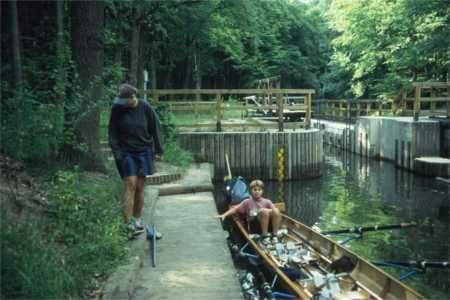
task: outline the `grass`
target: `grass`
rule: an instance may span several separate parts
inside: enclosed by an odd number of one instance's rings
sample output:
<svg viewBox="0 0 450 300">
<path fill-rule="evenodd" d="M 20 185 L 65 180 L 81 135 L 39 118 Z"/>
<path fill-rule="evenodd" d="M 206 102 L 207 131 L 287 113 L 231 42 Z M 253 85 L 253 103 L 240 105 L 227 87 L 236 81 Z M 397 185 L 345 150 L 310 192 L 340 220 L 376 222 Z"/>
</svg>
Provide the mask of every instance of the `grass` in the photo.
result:
<svg viewBox="0 0 450 300">
<path fill-rule="evenodd" d="M 60 169 L 46 185 L 49 192 L 50 204 L 46 213 L 28 217 L 25 222 L 3 212 L 1 219 L 1 298 L 14 299 L 53 299 L 84 298 L 86 290 L 90 288 L 94 277 L 109 274 L 120 262 L 127 253 L 126 236 L 122 231 L 121 202 L 121 184 L 117 176 L 110 176 L 81 172 L 76 169 Z"/>
<path fill-rule="evenodd" d="M 202 108 L 197 111 L 194 109 L 183 111 L 172 111 L 172 117 L 171 119 L 174 125 L 189 125 L 206 122 L 211 123 L 215 123 L 217 119 L 217 114 L 215 104 L 209 104 L 207 105 L 202 105 Z M 241 103 L 234 101 L 223 103 L 222 110 L 223 115 L 221 120 L 240 119 L 244 119 L 244 114 L 245 112 Z"/>
<path fill-rule="evenodd" d="M 189 125 L 206 122 L 211 123 L 216 123 L 217 117 L 215 111 L 209 111 L 205 112 L 196 112 L 198 113 L 190 112 L 179 112 L 173 113 L 173 121 L 174 125 Z M 242 119 L 242 112 L 238 111 L 225 111 L 223 116 L 222 121 L 232 119 Z"/>
<path fill-rule="evenodd" d="M 74 282 L 66 271 L 61 261 L 63 255 L 57 250 L 58 248 L 54 243 L 42 242 L 42 233 L 44 229 L 42 224 L 35 221 L 24 224 L 17 224 L 9 217 L 2 215 L 1 250 L 1 294 L 2 298 L 8 298 L 61 299 L 67 296 L 67 292 L 76 288 Z"/>
</svg>

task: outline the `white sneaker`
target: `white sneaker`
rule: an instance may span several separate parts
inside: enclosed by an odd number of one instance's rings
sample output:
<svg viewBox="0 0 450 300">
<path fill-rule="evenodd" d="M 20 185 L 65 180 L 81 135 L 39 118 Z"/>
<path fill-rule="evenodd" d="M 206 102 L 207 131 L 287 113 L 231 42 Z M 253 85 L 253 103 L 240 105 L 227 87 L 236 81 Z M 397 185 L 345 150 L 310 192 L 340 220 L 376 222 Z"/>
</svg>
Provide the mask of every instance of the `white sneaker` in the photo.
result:
<svg viewBox="0 0 450 300">
<path fill-rule="evenodd" d="M 134 223 L 124 224 L 126 232 L 130 239 L 144 232 L 144 230 L 142 229 L 138 229 L 135 225 Z"/>
<path fill-rule="evenodd" d="M 283 228 L 283 229 L 278 230 L 277 235 L 278 238 L 280 238 L 288 234 L 288 232 L 287 228 Z"/>
<path fill-rule="evenodd" d="M 249 238 L 253 240 L 258 240 L 260 237 L 260 235 L 255 233 L 256 234 L 249 234 Z"/>
<path fill-rule="evenodd" d="M 143 230 L 144 228 L 144 223 L 141 218 L 138 218 L 134 219 L 134 225 L 136 229 Z"/>
</svg>

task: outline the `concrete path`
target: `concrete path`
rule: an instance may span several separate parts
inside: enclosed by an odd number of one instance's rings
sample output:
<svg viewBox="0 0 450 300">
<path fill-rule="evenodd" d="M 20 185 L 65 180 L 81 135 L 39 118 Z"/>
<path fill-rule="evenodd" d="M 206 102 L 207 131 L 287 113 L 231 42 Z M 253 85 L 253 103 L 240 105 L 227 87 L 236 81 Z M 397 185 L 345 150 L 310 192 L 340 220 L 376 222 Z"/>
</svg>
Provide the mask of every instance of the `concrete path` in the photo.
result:
<svg viewBox="0 0 450 300">
<path fill-rule="evenodd" d="M 175 183 L 158 186 L 164 194 L 170 194 L 171 188 L 177 195 L 158 196 L 158 190 L 153 186 L 146 186 L 145 197 L 144 219 L 156 225 L 158 231 L 163 234 L 163 238 L 157 242 L 156 269 L 151 266 L 149 243 L 143 235 L 130 243 L 130 250 L 131 256 L 128 262 L 119 268 L 106 282 L 102 299 L 210 299 L 243 299 L 236 272 L 226 242 L 226 233 L 222 228 L 218 219 L 213 218 L 217 213 L 212 191 L 192 193 L 196 186 L 202 191 L 208 186 L 212 188 L 209 164 L 203 164 L 189 170 L 182 180 Z"/>
<path fill-rule="evenodd" d="M 152 286 L 152 296 L 156 299 L 243 299 L 234 269 L 226 243 L 226 236 L 219 223 L 213 216 L 217 213 L 211 192 L 203 192 L 203 193 L 166 196 L 160 198 L 155 215 L 155 220 L 158 230 L 164 234 L 163 240 L 158 241 L 156 267 L 152 272 L 148 272 L 139 280 Z"/>
</svg>

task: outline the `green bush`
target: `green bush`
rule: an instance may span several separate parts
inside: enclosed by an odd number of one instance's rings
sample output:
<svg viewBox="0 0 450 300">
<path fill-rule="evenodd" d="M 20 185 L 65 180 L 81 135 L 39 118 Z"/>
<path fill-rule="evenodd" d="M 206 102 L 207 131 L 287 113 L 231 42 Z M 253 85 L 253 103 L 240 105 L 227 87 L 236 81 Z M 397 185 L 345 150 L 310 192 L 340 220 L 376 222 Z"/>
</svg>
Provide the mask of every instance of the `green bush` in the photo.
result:
<svg viewBox="0 0 450 300">
<path fill-rule="evenodd" d="M 64 244 L 71 251 L 67 260 L 72 269 L 72 273 L 80 280 L 82 286 L 85 280 L 83 276 L 106 272 L 117 263 L 117 259 L 125 255 L 124 244 L 127 238 L 122 233 L 121 198 L 121 182 L 105 176 L 82 174 L 76 171 L 59 171 L 54 180 L 53 204 L 52 209 L 54 218 L 51 219 L 50 226 L 54 239 Z"/>
<path fill-rule="evenodd" d="M 5 98 L 1 112 L 1 125 L 2 137 L 1 150 L 13 158 L 27 160 L 42 160 L 56 154 L 63 141 L 64 113 L 62 106 L 59 106 L 52 103 L 42 103 L 40 100 L 43 95 L 24 88 L 21 93 L 11 94 Z"/>
<path fill-rule="evenodd" d="M 181 148 L 179 144 L 173 140 L 169 140 L 166 144 L 166 148 L 164 154 L 164 161 L 165 161 L 170 164 L 182 168 L 180 169 L 185 169 L 190 166 L 193 162 L 194 161 L 192 153 Z"/>
<path fill-rule="evenodd" d="M 1 296 L 5 298 L 49 299 L 78 298 L 83 296 L 83 292 L 89 287 L 93 277 L 109 273 L 127 254 L 126 242 L 127 238 L 122 230 L 121 201 L 122 183 L 117 179 L 97 174 L 81 173 L 76 169 L 59 171 L 51 182 L 50 203 L 48 214 L 36 221 L 29 220 L 25 223 L 19 223 L 14 219 L 2 216 L 1 247 Z"/>
</svg>

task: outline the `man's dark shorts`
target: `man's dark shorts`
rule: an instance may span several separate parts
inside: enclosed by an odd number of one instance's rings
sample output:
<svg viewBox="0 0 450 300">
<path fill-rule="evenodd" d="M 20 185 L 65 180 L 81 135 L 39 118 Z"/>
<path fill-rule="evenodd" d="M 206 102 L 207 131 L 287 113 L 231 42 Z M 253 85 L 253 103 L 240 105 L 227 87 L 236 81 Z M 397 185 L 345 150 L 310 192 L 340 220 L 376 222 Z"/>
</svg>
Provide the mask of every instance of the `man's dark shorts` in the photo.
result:
<svg viewBox="0 0 450 300">
<path fill-rule="evenodd" d="M 123 152 L 120 158 L 116 159 L 116 165 L 120 174 L 121 178 L 125 178 L 131 176 L 148 176 L 154 174 L 153 152 L 151 149 L 147 149 L 147 151 L 141 152 Z"/>
</svg>

